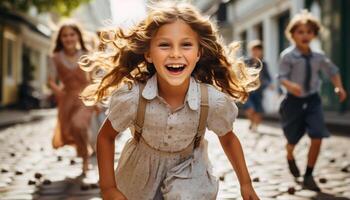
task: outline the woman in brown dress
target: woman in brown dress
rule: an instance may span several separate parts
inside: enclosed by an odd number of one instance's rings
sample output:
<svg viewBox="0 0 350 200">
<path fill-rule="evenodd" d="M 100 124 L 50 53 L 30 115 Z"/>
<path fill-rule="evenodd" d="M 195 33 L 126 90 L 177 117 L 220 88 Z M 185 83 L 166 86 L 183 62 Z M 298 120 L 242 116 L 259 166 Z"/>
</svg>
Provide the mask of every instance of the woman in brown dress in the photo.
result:
<svg viewBox="0 0 350 200">
<path fill-rule="evenodd" d="M 77 156 L 82 158 L 83 162 L 82 169 L 84 175 L 88 168 L 88 159 L 92 151 L 88 141 L 88 135 L 93 108 L 85 107 L 79 97 L 79 95 L 83 88 L 86 87 L 89 82 L 88 77 L 80 68 L 77 63 L 79 58 L 88 52 L 83 41 L 81 32 L 77 25 L 73 23 L 66 23 L 60 27 L 53 52 L 51 70 L 48 80 L 48 84 L 56 98 L 58 106 L 58 119 L 52 143 L 54 148 L 58 148 L 67 145 L 74 145 L 77 151 Z M 59 80 L 60 84 L 57 84 L 57 80 Z"/>
</svg>

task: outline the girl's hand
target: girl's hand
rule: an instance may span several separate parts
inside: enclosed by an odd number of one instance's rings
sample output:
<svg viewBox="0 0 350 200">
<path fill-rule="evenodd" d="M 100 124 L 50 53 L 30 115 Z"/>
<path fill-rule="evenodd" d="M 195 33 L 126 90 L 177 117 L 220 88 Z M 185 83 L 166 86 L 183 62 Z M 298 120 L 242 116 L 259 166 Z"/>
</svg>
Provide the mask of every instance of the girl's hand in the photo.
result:
<svg viewBox="0 0 350 200">
<path fill-rule="evenodd" d="M 289 87 L 287 88 L 289 92 L 298 97 L 301 96 L 302 92 L 302 89 L 300 85 L 296 83 L 290 83 Z"/>
<path fill-rule="evenodd" d="M 110 188 L 112 189 L 102 190 L 101 194 L 102 192 L 102 198 L 105 200 L 127 200 L 127 199 L 119 190 L 115 188 Z"/>
<path fill-rule="evenodd" d="M 241 193 L 243 200 L 259 200 L 259 198 L 253 188 L 250 182 L 249 184 L 247 184 L 241 185 Z"/>
</svg>

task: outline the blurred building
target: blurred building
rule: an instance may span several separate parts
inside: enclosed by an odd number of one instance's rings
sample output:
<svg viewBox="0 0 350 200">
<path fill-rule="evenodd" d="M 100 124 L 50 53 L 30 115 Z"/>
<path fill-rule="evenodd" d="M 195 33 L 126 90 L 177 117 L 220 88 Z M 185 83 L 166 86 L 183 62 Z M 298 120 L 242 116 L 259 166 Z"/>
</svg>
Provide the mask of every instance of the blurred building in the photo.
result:
<svg viewBox="0 0 350 200">
<path fill-rule="evenodd" d="M 72 17 L 73 18 L 77 19 L 83 26 L 83 28 L 87 31 L 91 32 L 96 33 L 96 30 L 100 29 L 102 27 L 106 26 L 112 18 L 111 9 L 111 5 L 110 0 L 92 0 L 91 2 L 84 4 L 80 5 L 78 9 L 73 12 Z"/>
<path fill-rule="evenodd" d="M 54 36 L 53 31 L 57 29 L 56 22 L 60 20 L 61 16 L 47 13 L 39 14 L 36 9 L 31 9 L 26 13 L 19 12 L 0 7 L 0 101 L 0 108 L 14 106 L 27 109 L 48 106 L 46 105 L 49 92 L 46 86 L 49 60 L 49 56 L 51 52 L 51 47 L 52 37 Z M 84 31 L 84 39 L 87 43 L 87 45 L 93 48 L 95 44 L 93 38 L 96 37 L 96 32 L 99 28 L 103 27 L 106 20 L 111 20 L 110 0 L 94 0 L 87 4 L 82 4 L 78 9 L 73 12 L 72 17 L 76 19 L 83 25 Z"/>
<path fill-rule="evenodd" d="M 77 21 L 82 26 L 83 37 L 85 44 L 89 50 L 93 50 L 97 48 L 98 44 L 98 31 L 112 24 L 111 2 L 112 0 L 92 0 L 88 3 L 82 4 L 73 12 L 71 17 Z"/>
<path fill-rule="evenodd" d="M 40 99 L 44 90 L 44 86 L 46 82 L 46 73 L 48 58 L 48 54 L 51 40 L 50 39 L 51 31 L 46 24 L 42 22 L 39 18 L 33 17 L 28 14 L 25 14 L 0 8 L 0 89 L 0 107 L 3 107 L 22 104 L 22 106 L 37 107 L 40 103 Z M 27 105 L 23 105 L 22 103 L 27 103 Z"/>
<path fill-rule="evenodd" d="M 319 38 L 312 43 L 312 47 L 325 53 L 340 69 L 344 85 L 349 94 L 350 84 L 350 9 L 350 0 L 263 0 L 227 0 L 219 2 L 219 6 L 215 5 L 216 11 L 214 16 L 218 22 L 221 32 L 227 42 L 234 40 L 242 41 L 243 47 L 243 55 L 247 55 L 246 48 L 247 43 L 254 39 L 259 39 L 263 41 L 265 52 L 265 58 L 269 65 L 270 72 L 273 76 L 277 75 L 279 55 L 281 51 L 290 45 L 284 34 L 284 30 L 290 19 L 294 14 L 305 8 L 309 9 L 315 16 L 319 18 L 324 27 L 324 30 Z M 329 81 L 325 81 L 322 88 L 322 99 L 326 110 L 335 111 L 344 111 L 349 110 L 349 97 L 346 103 L 340 105 L 335 94 L 332 86 Z"/>
</svg>

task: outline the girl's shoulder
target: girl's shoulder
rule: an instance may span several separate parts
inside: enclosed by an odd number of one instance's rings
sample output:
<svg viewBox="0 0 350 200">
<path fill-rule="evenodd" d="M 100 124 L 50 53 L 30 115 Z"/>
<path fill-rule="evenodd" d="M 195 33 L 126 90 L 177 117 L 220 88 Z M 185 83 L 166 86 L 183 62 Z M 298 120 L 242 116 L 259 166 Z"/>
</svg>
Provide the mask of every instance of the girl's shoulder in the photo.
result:
<svg viewBox="0 0 350 200">
<path fill-rule="evenodd" d="M 235 103 L 231 97 L 230 97 L 225 93 L 220 91 L 216 88 L 214 86 L 208 85 L 208 99 L 209 109 L 207 121 L 207 125 L 208 129 L 213 131 L 214 132 L 219 136 L 223 136 L 224 135 L 233 129 L 233 123 L 237 117 L 238 113 L 238 109 Z"/>
<path fill-rule="evenodd" d="M 117 88 L 112 92 L 109 102 L 110 100 L 109 107 L 110 107 L 116 104 L 116 103 L 120 104 L 124 104 L 126 106 L 130 106 L 130 104 L 135 104 L 138 102 L 139 96 L 139 83 L 135 83 L 131 84 L 124 84 L 118 88 Z"/>
<path fill-rule="evenodd" d="M 109 100 L 109 104 L 108 108 L 107 113 L 108 118 L 112 124 L 113 128 L 118 132 L 121 132 L 127 128 L 132 123 L 136 116 L 137 109 L 139 96 L 139 84 L 127 85 L 129 84 L 124 84 L 119 88 L 112 92 L 112 94 Z"/>
<path fill-rule="evenodd" d="M 225 100 L 232 101 L 233 103 L 233 99 L 228 96 L 229 95 L 221 91 L 214 86 L 209 84 L 206 84 L 208 88 L 208 95 L 209 99 L 216 100 L 227 99 Z"/>
<path fill-rule="evenodd" d="M 208 97 L 209 109 L 219 109 L 217 110 L 229 109 L 238 110 L 238 109 L 233 99 L 227 94 L 219 90 L 215 87 L 211 85 L 207 84 L 208 90 Z M 228 108 L 229 107 L 231 108 Z"/>
</svg>

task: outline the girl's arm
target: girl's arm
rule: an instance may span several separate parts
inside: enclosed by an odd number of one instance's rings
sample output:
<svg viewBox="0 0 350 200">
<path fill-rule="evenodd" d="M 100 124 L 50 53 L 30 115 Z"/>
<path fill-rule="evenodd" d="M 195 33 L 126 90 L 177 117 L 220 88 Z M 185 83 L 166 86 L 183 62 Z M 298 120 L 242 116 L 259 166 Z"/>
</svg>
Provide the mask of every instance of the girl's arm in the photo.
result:
<svg viewBox="0 0 350 200">
<path fill-rule="evenodd" d="M 241 189 L 242 196 L 244 200 L 255 200 L 259 199 L 254 190 L 252 186 L 252 184 L 250 176 L 247 169 L 243 152 L 242 147 L 239 140 L 235 134 L 231 131 L 226 134 L 226 135 L 219 137 L 220 142 L 223 149 L 226 155 L 234 169 L 238 177 Z"/>
<path fill-rule="evenodd" d="M 104 122 L 99 132 L 97 139 L 97 157 L 99 173 L 100 181 L 99 181 L 103 199 L 126 199 L 121 192 L 117 190 L 114 171 L 114 164 L 115 142 L 115 138 L 118 133 L 113 128 L 108 118 Z"/>
<path fill-rule="evenodd" d="M 62 88 L 59 84 L 56 83 L 58 77 L 57 76 L 56 64 L 55 63 L 57 59 L 58 59 L 56 54 L 54 54 L 53 57 L 50 58 L 48 69 L 49 72 L 47 77 L 47 85 L 51 90 L 55 96 L 59 96 L 60 92 L 61 92 Z"/>
</svg>

